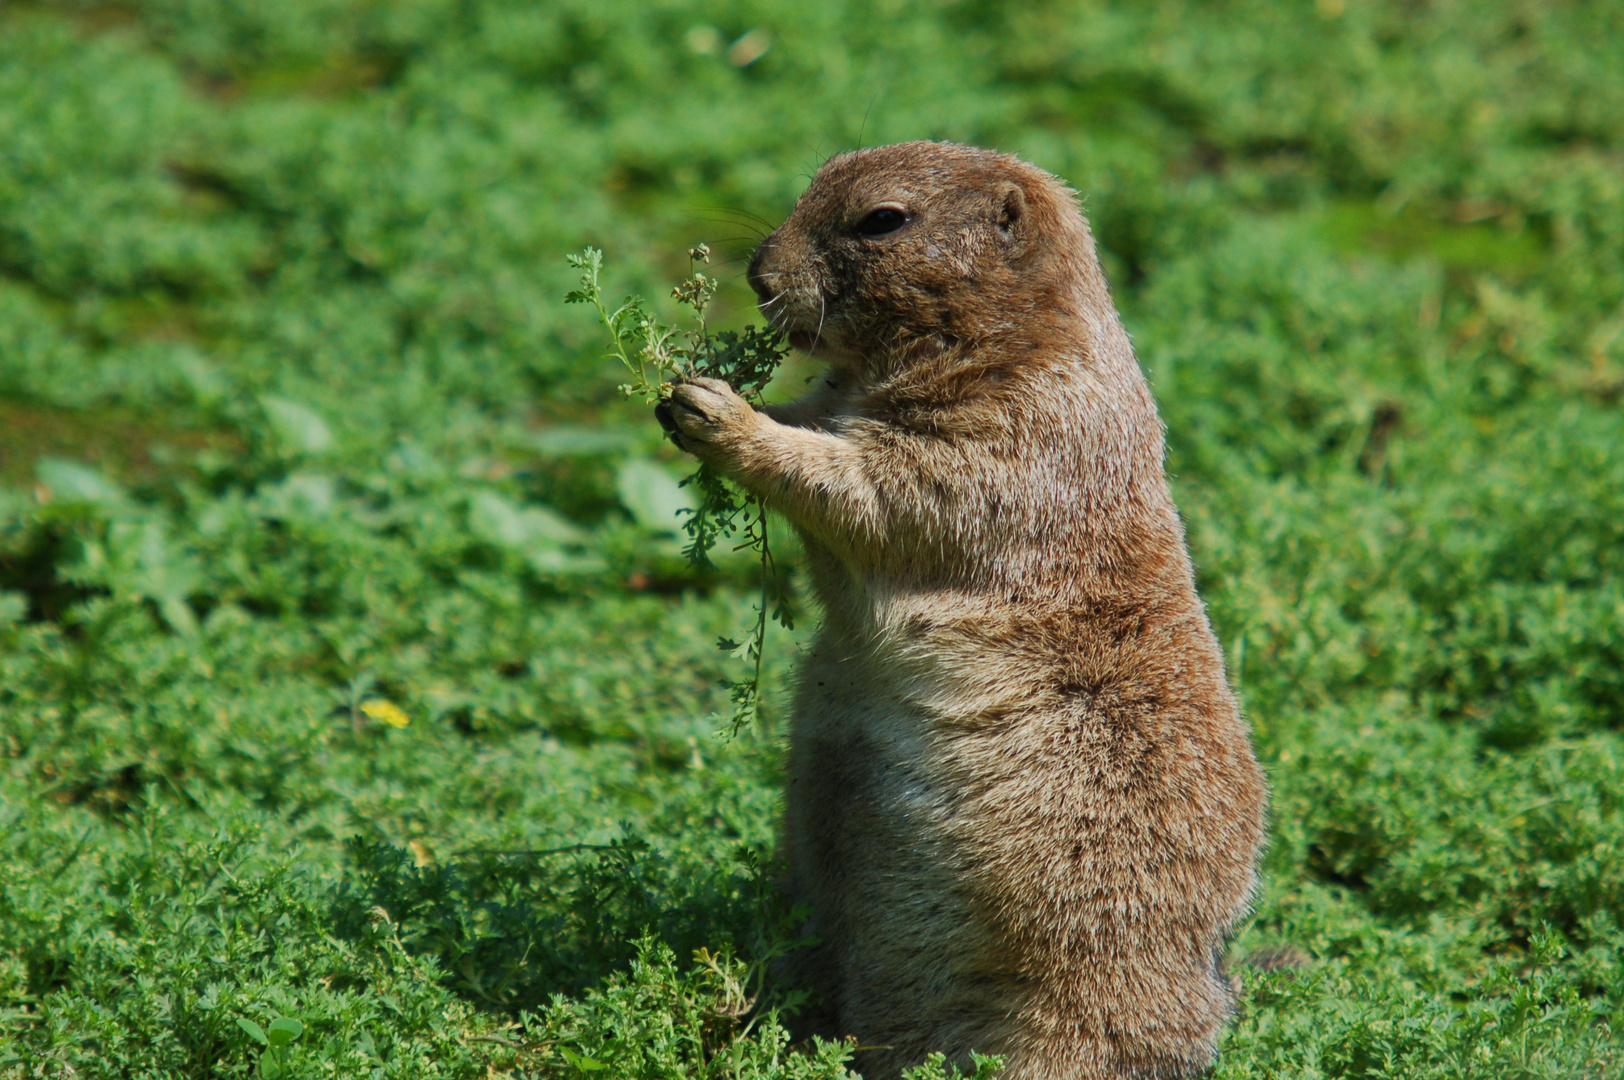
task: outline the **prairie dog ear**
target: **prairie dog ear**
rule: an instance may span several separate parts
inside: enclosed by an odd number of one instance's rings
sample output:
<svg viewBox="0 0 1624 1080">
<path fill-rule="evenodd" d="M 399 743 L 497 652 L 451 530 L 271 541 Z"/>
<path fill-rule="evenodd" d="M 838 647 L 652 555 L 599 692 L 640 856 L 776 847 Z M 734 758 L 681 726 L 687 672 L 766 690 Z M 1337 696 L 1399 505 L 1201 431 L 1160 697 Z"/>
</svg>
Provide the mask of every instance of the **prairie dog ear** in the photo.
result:
<svg viewBox="0 0 1624 1080">
<path fill-rule="evenodd" d="M 1005 181 L 997 187 L 995 207 L 995 222 L 1000 234 L 1006 242 L 1017 241 L 1023 232 L 1021 225 L 1028 212 L 1027 198 L 1020 185 L 1011 181 Z"/>
</svg>

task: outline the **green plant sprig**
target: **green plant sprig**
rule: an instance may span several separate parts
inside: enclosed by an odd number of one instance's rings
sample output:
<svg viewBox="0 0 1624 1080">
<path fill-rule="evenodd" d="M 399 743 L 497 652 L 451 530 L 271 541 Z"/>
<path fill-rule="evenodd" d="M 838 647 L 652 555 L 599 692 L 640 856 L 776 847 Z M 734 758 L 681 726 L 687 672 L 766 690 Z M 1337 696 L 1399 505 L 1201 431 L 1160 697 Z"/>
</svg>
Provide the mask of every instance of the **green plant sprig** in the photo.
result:
<svg viewBox="0 0 1624 1080">
<path fill-rule="evenodd" d="M 298 1019 L 279 1015 L 263 1028 L 255 1022 L 244 1017 L 237 1017 L 236 1024 L 264 1049 L 258 1061 L 258 1073 L 262 1080 L 279 1080 L 288 1074 L 287 1048 L 303 1034 L 304 1026 Z"/>
<path fill-rule="evenodd" d="M 699 268 L 710 263 L 710 248 L 701 243 L 688 251 L 690 275 L 672 289 L 671 297 L 690 313 L 692 324 L 686 331 L 658 320 L 641 297 L 629 296 L 613 310 L 604 302 L 600 281 L 604 254 L 591 246 L 567 259 L 581 273 L 579 289 L 568 292 L 564 302 L 592 304 L 610 338 L 612 352 L 632 377 L 618 388 L 623 396 L 652 403 L 669 398 L 675 382 L 698 377 L 720 378 L 754 406 L 762 405 L 762 393 L 788 352 L 781 334 L 769 327 L 748 326 L 742 331 L 711 332 L 705 316 L 720 282 Z M 730 739 L 761 714 L 760 682 L 768 618 L 789 629 L 793 625 L 783 581 L 773 556 L 765 504 L 704 465 L 682 483 L 697 490 L 700 505 L 683 522 L 689 540 L 683 552 L 696 567 L 710 567 L 710 550 L 724 538 L 739 538 L 734 550 L 755 550 L 760 564 L 760 596 L 754 624 L 743 642 L 720 637 L 717 647 L 751 664 L 751 676 L 729 684 L 733 710 L 723 733 Z"/>
</svg>

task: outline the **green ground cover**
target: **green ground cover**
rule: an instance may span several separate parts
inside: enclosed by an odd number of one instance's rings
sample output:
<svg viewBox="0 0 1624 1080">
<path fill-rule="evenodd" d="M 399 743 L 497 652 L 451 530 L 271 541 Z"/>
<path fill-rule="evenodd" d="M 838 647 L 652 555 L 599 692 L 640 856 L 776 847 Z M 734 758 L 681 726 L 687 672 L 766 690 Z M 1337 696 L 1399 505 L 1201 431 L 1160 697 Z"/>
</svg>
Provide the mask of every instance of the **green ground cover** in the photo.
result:
<svg viewBox="0 0 1624 1080">
<path fill-rule="evenodd" d="M 1624 4 L 1446 0 L 1087 3 L 597 0 L 65 0 L 0 5 L 0 1077 L 838 1076 L 844 1048 L 800 1057 L 767 1017 L 740 1020 L 785 921 L 770 869 L 789 635 L 769 640 L 765 723 L 728 744 L 712 736 L 743 664 L 712 647 L 752 618 L 748 562 L 693 577 L 671 532 L 682 467 L 643 411 L 621 403 L 563 256 L 591 242 L 609 253 L 608 288 L 660 296 L 699 239 L 736 258 L 786 209 L 822 156 L 856 144 L 945 137 L 1022 153 L 1083 191 L 1121 306 L 1169 422 L 1170 464 L 1208 600 L 1275 791 L 1264 888 L 1235 953 L 1289 944 L 1311 959 L 1294 975 L 1251 975 L 1218 1077 L 1600 1077 L 1624 1074 L 1624 55 Z M 744 321 L 748 292 L 731 276 L 717 303 L 724 324 Z"/>
</svg>

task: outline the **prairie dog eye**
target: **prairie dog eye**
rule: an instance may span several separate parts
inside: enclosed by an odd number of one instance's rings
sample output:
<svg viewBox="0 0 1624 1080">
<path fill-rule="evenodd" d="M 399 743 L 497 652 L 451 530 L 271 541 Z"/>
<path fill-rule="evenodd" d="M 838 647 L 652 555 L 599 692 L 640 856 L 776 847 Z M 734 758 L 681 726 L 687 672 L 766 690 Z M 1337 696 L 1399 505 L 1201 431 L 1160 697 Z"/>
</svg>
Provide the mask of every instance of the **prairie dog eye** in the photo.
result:
<svg viewBox="0 0 1624 1080">
<path fill-rule="evenodd" d="M 869 237 L 883 236 L 898 231 L 909 219 L 909 215 L 900 208 L 893 206 L 882 206 L 870 212 L 857 224 L 856 231 L 861 235 Z"/>
</svg>

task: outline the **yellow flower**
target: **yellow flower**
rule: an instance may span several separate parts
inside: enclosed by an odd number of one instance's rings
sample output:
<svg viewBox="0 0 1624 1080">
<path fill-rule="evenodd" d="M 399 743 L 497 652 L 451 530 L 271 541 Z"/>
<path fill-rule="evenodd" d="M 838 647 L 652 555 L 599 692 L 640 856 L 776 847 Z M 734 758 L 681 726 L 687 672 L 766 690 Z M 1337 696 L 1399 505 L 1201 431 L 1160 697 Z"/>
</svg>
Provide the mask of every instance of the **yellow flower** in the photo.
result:
<svg viewBox="0 0 1624 1080">
<path fill-rule="evenodd" d="M 430 865 L 435 860 L 432 851 L 421 841 L 417 839 L 409 840 L 408 847 L 413 856 L 414 864 L 419 868 Z"/>
<path fill-rule="evenodd" d="M 397 728 L 404 728 L 410 721 L 409 715 L 397 705 L 385 699 L 372 699 L 362 703 L 360 707 L 361 712 L 371 719 L 386 723 Z"/>
</svg>

